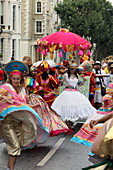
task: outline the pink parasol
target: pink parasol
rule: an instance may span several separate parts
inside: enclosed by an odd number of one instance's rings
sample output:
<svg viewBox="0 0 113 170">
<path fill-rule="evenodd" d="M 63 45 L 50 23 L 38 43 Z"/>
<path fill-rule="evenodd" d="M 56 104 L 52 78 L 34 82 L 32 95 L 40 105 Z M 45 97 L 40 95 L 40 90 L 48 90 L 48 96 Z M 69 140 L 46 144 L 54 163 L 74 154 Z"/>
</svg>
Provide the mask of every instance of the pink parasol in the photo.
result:
<svg viewBox="0 0 113 170">
<path fill-rule="evenodd" d="M 56 32 L 48 35 L 41 39 L 37 40 L 37 43 L 39 47 L 38 51 L 42 51 L 42 54 L 45 55 L 47 54 L 47 52 L 53 53 L 55 49 L 56 50 L 63 49 L 65 53 L 66 52 L 71 52 L 73 51 L 82 50 L 83 52 L 87 50 L 91 47 L 91 43 L 86 40 L 80 36 L 74 33 L 70 32 L 69 31 L 69 30 L 61 28 L 59 32 Z"/>
</svg>

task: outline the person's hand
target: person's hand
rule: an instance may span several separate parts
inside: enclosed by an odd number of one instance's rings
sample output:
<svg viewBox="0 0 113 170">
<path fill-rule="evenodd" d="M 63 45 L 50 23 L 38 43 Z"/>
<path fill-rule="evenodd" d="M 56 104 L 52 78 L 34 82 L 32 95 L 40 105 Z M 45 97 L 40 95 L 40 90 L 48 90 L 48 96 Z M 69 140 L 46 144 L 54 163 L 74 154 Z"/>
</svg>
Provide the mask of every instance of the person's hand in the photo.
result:
<svg viewBox="0 0 113 170">
<path fill-rule="evenodd" d="M 89 124 L 90 127 L 92 128 L 98 123 L 97 120 L 91 120 Z"/>
</svg>

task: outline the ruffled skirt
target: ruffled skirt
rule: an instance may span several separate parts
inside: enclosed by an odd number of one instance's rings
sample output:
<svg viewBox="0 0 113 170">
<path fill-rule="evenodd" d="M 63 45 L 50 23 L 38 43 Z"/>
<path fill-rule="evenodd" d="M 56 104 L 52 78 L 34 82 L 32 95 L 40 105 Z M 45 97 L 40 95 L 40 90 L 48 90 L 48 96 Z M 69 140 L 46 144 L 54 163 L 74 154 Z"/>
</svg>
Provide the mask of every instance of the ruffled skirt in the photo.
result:
<svg viewBox="0 0 113 170">
<path fill-rule="evenodd" d="M 52 105 L 51 108 L 57 112 L 63 119 L 64 120 L 76 121 L 77 120 L 86 119 L 92 115 L 92 114 L 96 112 L 96 109 L 92 106 L 87 98 L 82 94 L 76 90 L 74 89 L 70 89 L 63 91 L 55 100 Z"/>
<path fill-rule="evenodd" d="M 45 127 L 47 128 L 49 133 L 50 133 L 50 136 L 54 136 L 59 134 L 62 133 L 70 133 L 72 132 L 63 121 L 61 117 L 53 110 L 50 108 L 49 107 L 45 101 L 43 100 L 41 96 L 37 95 L 30 95 L 30 101 L 32 105 L 35 104 L 33 105 L 38 104 L 34 107 L 33 107 L 34 109 L 38 114 L 41 118 Z"/>
<path fill-rule="evenodd" d="M 0 121 L 2 121 L 2 127 L 7 123 L 5 121 L 8 117 L 8 125 L 13 120 L 15 123 L 16 121 L 18 125 L 19 124 L 21 123 L 21 127 L 22 131 L 23 141 L 21 146 L 20 149 L 21 151 L 21 147 L 23 149 L 28 149 L 32 148 L 37 145 L 41 143 L 44 143 L 47 139 L 49 135 L 48 129 L 44 126 L 42 120 L 38 114 L 37 115 L 36 111 L 27 105 L 25 104 L 21 104 L 23 105 L 15 106 L 17 105 L 12 105 L 8 108 L 4 109 L 1 113 L 1 118 L 4 119 Z M 12 134 L 8 134 L 8 130 L 6 130 L 3 127 L 2 130 L 3 129 L 5 130 L 4 132 L 2 131 L 5 138 L 12 136 Z M 7 142 L 7 144 L 11 145 L 11 142 Z M 17 143 L 15 139 L 15 145 Z M 10 141 L 8 140 L 4 139 L 7 141 Z M 14 129 L 13 129 L 14 131 L 16 130 Z M 8 128 L 7 126 L 6 129 Z M 16 139 L 17 137 L 14 138 Z M 0 127 L 1 129 L 1 126 Z M 6 131 L 6 134 L 5 132 Z M 5 134 L 7 135 L 4 135 Z"/>
</svg>

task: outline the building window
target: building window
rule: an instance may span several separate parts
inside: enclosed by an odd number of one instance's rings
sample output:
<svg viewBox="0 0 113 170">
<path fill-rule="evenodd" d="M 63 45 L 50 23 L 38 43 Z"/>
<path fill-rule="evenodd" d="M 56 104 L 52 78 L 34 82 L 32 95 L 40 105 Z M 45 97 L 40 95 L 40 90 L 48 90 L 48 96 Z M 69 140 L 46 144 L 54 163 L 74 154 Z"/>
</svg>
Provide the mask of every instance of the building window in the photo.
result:
<svg viewBox="0 0 113 170">
<path fill-rule="evenodd" d="M 36 21 L 36 33 L 42 33 L 42 21 Z"/>
<path fill-rule="evenodd" d="M 36 13 L 41 13 L 41 2 L 36 2 Z"/>
<path fill-rule="evenodd" d="M 0 4 L 0 24 L 4 24 L 4 1 L 1 1 Z"/>
<path fill-rule="evenodd" d="M 0 40 L 0 61 L 3 60 L 3 55 L 4 47 L 3 49 L 4 45 L 4 39 L 2 37 Z"/>
<path fill-rule="evenodd" d="M 16 58 L 15 57 L 16 43 L 15 45 L 16 41 L 14 38 L 12 41 L 12 57 Z"/>
<path fill-rule="evenodd" d="M 13 5 L 13 30 L 17 29 L 16 28 L 16 7 L 17 6 Z"/>
<path fill-rule="evenodd" d="M 20 10 L 20 6 L 18 6 L 18 31 L 21 32 L 21 18 L 20 15 L 21 17 Z"/>
</svg>

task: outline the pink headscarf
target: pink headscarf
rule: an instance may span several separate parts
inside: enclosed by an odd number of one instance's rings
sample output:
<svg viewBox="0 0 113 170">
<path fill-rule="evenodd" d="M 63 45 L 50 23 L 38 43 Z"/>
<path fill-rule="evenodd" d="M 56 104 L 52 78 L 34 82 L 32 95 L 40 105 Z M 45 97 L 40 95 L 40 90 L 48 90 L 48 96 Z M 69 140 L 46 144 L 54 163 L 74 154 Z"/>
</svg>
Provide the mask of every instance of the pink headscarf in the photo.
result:
<svg viewBox="0 0 113 170">
<path fill-rule="evenodd" d="M 10 75 L 10 76 L 14 75 L 18 75 L 22 76 L 22 73 L 20 71 L 16 70 L 15 70 L 11 72 Z"/>
</svg>

